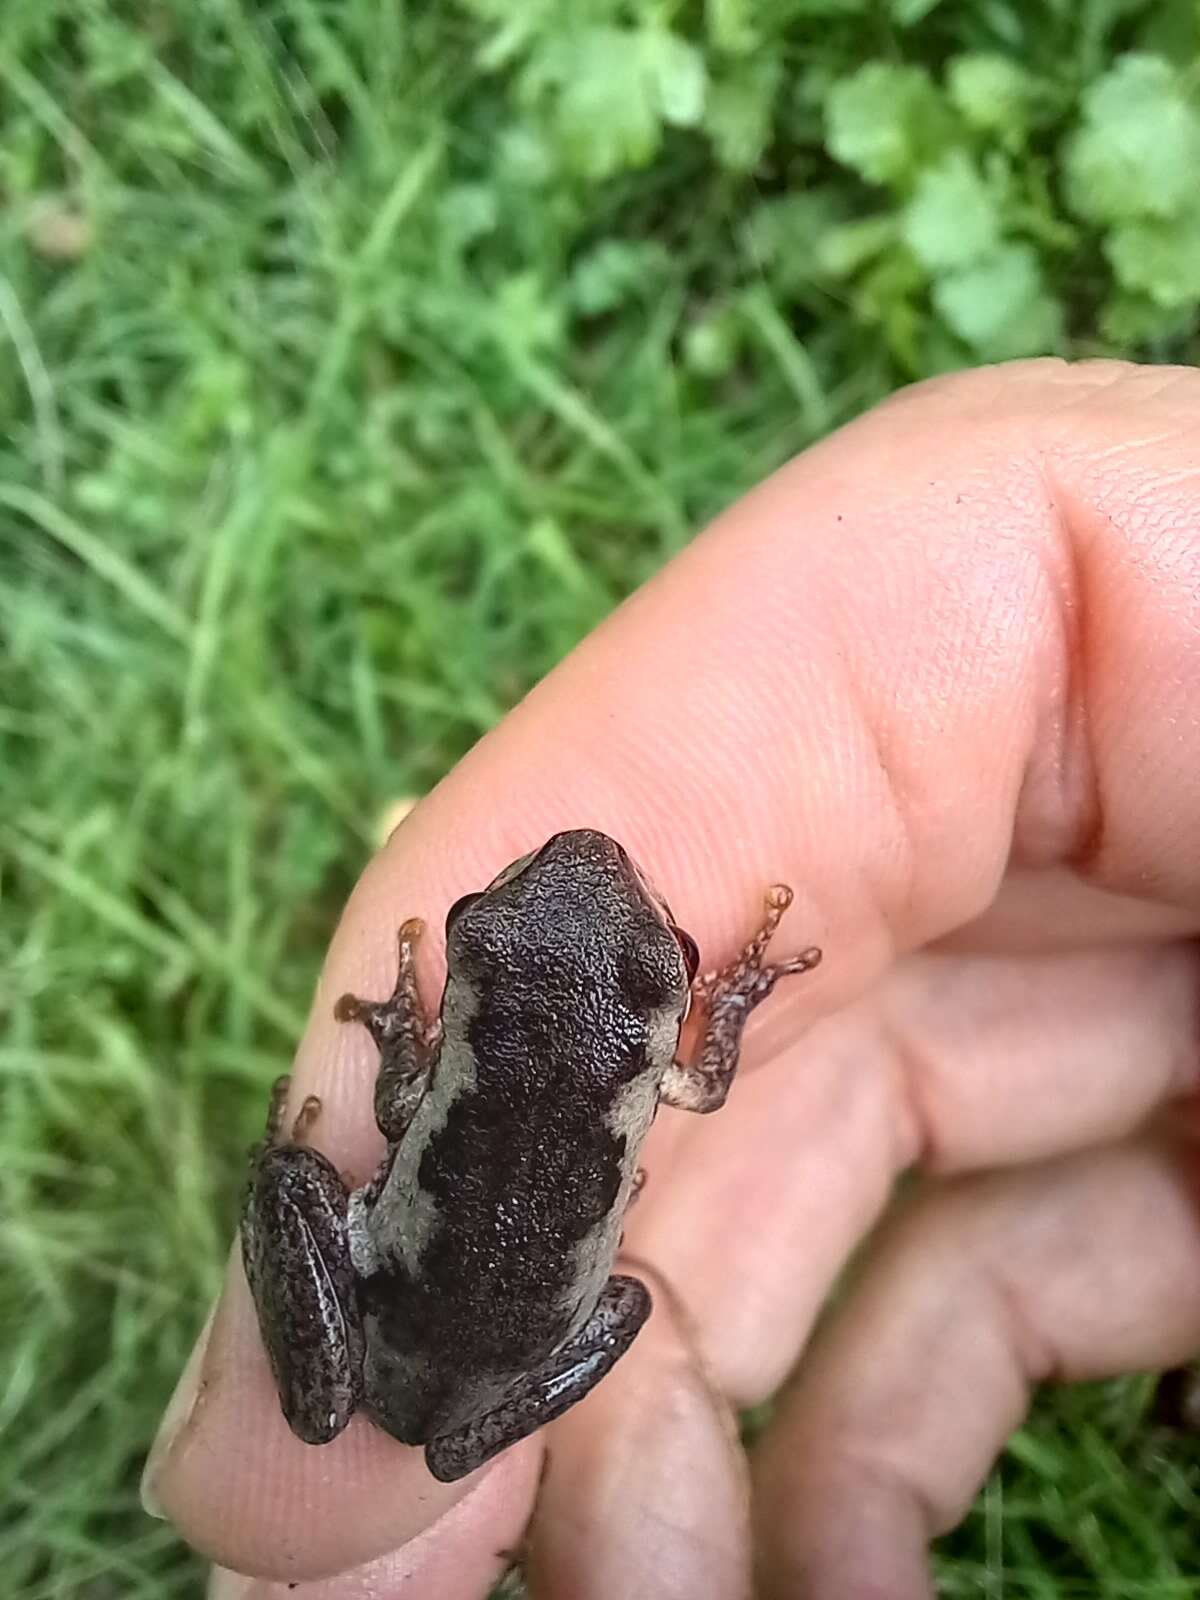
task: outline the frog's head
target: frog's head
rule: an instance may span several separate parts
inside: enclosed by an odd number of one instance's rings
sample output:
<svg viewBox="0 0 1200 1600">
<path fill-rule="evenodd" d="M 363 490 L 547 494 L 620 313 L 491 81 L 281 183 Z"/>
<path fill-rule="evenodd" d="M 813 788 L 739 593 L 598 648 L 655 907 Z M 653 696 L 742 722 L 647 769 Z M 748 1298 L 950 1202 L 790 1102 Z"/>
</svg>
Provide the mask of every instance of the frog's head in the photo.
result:
<svg viewBox="0 0 1200 1600">
<path fill-rule="evenodd" d="M 486 964 L 500 978 L 500 967 L 520 973 L 529 958 L 573 963 L 581 977 L 612 960 L 656 973 L 658 986 L 686 994 L 699 964 L 694 941 L 676 925 L 666 901 L 619 843 L 596 829 L 575 829 L 553 835 L 544 845 L 512 862 L 483 891 L 462 897 L 451 908 L 446 921 L 447 954 L 451 968 L 470 970 Z"/>
</svg>

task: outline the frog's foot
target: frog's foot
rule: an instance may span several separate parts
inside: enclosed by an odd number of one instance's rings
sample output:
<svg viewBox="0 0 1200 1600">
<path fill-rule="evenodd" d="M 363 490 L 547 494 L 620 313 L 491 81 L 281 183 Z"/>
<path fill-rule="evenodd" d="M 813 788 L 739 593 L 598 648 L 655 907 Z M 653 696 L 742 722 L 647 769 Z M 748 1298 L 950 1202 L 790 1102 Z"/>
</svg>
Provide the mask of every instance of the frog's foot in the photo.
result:
<svg viewBox="0 0 1200 1600">
<path fill-rule="evenodd" d="M 293 1432 L 310 1444 L 326 1443 L 343 1430 L 356 1407 L 361 1387 L 363 1345 L 346 1223 L 348 1190 L 331 1162 L 318 1151 L 300 1144 L 273 1144 L 261 1150 L 244 1202 L 241 1231 L 243 1262 L 284 1415 Z M 305 1117 L 306 1100 L 296 1124 Z"/>
<path fill-rule="evenodd" d="M 397 977 L 392 994 L 383 1002 L 368 1001 L 348 993 L 341 996 L 334 1006 L 334 1017 L 341 1022 L 358 1021 L 367 1028 L 381 1052 L 397 1037 L 424 1036 L 428 1026 L 424 1017 L 415 974 L 415 948 L 424 932 L 424 922 L 418 918 L 410 918 L 400 926 L 397 937 L 398 953 Z"/>
<path fill-rule="evenodd" d="M 586 1395 L 605 1376 L 630 1345 L 652 1308 L 649 1290 L 637 1279 L 617 1274 L 609 1279 L 590 1320 L 575 1337 L 561 1346 L 542 1367 L 521 1378 L 493 1411 L 426 1444 L 425 1457 L 430 1473 L 442 1482 L 452 1482 L 465 1476 L 503 1450 L 558 1417 Z"/>
<path fill-rule="evenodd" d="M 377 1003 L 345 993 L 336 1003 L 333 1014 L 341 1022 L 359 1022 L 368 1029 L 380 1052 L 374 1100 L 376 1121 L 386 1140 L 398 1142 L 425 1092 L 436 1046 L 440 1039 L 440 1022 L 427 1020 L 421 1002 L 415 972 L 415 947 L 424 930 L 424 923 L 416 918 L 407 920 L 398 931 L 398 971 L 394 990 L 387 1000 Z"/>
<path fill-rule="evenodd" d="M 287 1096 L 291 1080 L 290 1075 L 285 1074 L 277 1078 L 272 1086 L 264 1135 L 264 1143 L 268 1145 L 277 1142 L 282 1126 Z"/>
<path fill-rule="evenodd" d="M 678 1060 L 666 1072 L 659 1096 L 672 1107 L 706 1113 L 717 1109 L 724 1103 L 736 1069 L 743 1031 L 751 1013 L 771 992 L 780 978 L 809 972 L 821 962 L 821 951 L 814 946 L 785 961 L 773 964 L 763 964 L 767 947 L 793 897 L 792 889 L 778 883 L 767 890 L 763 922 L 739 955 L 724 969 L 704 974 L 696 981 L 696 993 L 707 1014 L 695 1059 L 686 1062 Z"/>
</svg>

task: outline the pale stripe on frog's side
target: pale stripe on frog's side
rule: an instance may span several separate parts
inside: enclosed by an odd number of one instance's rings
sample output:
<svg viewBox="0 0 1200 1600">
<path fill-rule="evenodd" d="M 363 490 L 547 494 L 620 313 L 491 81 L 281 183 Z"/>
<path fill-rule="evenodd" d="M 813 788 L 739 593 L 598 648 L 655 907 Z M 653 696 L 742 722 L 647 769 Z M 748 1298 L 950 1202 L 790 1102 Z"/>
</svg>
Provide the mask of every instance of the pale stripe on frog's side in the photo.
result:
<svg viewBox="0 0 1200 1600">
<path fill-rule="evenodd" d="M 437 1199 L 419 1184 L 419 1166 L 434 1137 L 443 1130 L 458 1099 L 475 1091 L 478 1080 L 477 1064 L 468 1040 L 468 1028 L 478 1008 L 478 996 L 468 983 L 460 983 L 447 993 L 443 1009 L 443 1036 L 429 1086 L 421 1099 L 406 1132 L 394 1150 L 392 1164 L 381 1187 L 373 1195 L 369 1186 L 356 1190 L 350 1195 L 348 1221 L 352 1259 L 357 1272 L 364 1277 L 398 1262 L 412 1278 L 420 1277 L 421 1260 L 440 1219 Z M 377 1241 L 381 1238 L 387 1239 L 386 1256 Z"/>
<path fill-rule="evenodd" d="M 622 1181 L 612 1210 L 583 1237 L 576 1249 L 573 1282 L 562 1302 L 564 1310 L 571 1314 L 573 1333 L 587 1320 L 588 1309 L 610 1274 L 637 1175 L 637 1154 L 655 1116 L 662 1076 L 675 1058 L 681 1023 L 679 1008 L 673 1004 L 651 1014 L 647 1021 L 646 1066 L 622 1088 L 603 1120 L 606 1129 L 624 1143 Z"/>
</svg>

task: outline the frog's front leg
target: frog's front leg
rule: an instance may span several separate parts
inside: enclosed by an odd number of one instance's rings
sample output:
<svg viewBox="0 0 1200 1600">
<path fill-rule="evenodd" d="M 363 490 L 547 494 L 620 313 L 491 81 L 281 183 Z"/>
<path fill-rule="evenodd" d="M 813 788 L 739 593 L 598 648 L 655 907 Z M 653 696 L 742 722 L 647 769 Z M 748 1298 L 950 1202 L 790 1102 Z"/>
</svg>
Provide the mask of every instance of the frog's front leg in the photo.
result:
<svg viewBox="0 0 1200 1600">
<path fill-rule="evenodd" d="M 415 947 L 425 928 L 422 921 L 413 917 L 400 926 L 398 937 L 398 972 L 393 994 L 383 1002 L 368 1001 L 347 993 L 335 1004 L 335 1017 L 341 1022 L 358 1021 L 367 1028 L 379 1050 L 379 1065 L 374 1094 L 374 1108 L 378 1127 L 390 1144 L 400 1140 L 425 1092 L 440 1035 L 440 1023 L 427 1021 L 422 1005 L 415 975 Z"/>
<path fill-rule="evenodd" d="M 616 1274 L 609 1279 L 593 1313 L 579 1333 L 559 1347 L 544 1364 L 519 1379 L 494 1410 L 426 1444 L 425 1455 L 430 1473 L 442 1482 L 452 1482 L 475 1470 L 496 1454 L 555 1419 L 591 1391 L 629 1347 L 650 1312 L 652 1302 L 648 1289 L 638 1279 Z"/>
<path fill-rule="evenodd" d="M 346 1426 L 357 1405 L 361 1389 L 363 1342 L 346 1224 L 348 1189 L 334 1166 L 324 1155 L 302 1142 L 319 1110 L 319 1101 L 310 1096 L 293 1123 L 289 1142 L 278 1142 L 287 1079 L 275 1086 L 265 1139 L 254 1152 L 241 1223 L 243 1263 L 283 1411 L 291 1430 L 308 1443 L 327 1443 Z"/>
<path fill-rule="evenodd" d="M 718 1109 L 725 1101 L 737 1067 L 743 1031 L 752 1011 L 771 993 L 779 978 L 805 973 L 819 964 L 822 952 L 814 946 L 785 961 L 765 966 L 764 957 L 770 941 L 794 894 L 786 885 L 775 885 L 766 893 L 764 918 L 758 930 L 734 961 L 719 971 L 704 974 L 696 981 L 696 993 L 706 1013 L 703 1029 L 693 1060 L 676 1060 L 665 1075 L 660 1091 L 661 1101 L 674 1107 L 704 1113 Z"/>
</svg>

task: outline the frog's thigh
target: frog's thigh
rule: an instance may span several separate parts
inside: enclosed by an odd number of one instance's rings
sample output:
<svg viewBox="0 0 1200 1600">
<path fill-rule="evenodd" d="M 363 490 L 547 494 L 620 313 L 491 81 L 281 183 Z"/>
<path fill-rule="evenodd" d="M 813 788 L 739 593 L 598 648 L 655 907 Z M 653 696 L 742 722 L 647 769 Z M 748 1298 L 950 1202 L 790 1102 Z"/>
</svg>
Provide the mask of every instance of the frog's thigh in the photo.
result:
<svg viewBox="0 0 1200 1600">
<path fill-rule="evenodd" d="M 289 1144 L 270 1147 L 260 1155 L 242 1219 L 243 1261 L 284 1414 L 293 1432 L 310 1444 L 329 1442 L 348 1424 L 360 1394 L 363 1345 L 346 1224 L 348 1192 L 337 1170 L 325 1156 L 310 1147 Z"/>
<path fill-rule="evenodd" d="M 530 1372 L 511 1388 L 503 1401 L 491 1412 L 427 1444 L 425 1454 L 429 1471 L 441 1481 L 452 1482 L 475 1470 L 494 1455 L 563 1414 L 595 1386 L 626 1351 L 648 1316 L 652 1304 L 649 1290 L 636 1278 L 617 1275 L 610 1278 L 588 1323 L 574 1338 L 560 1347 L 542 1367 Z"/>
</svg>

